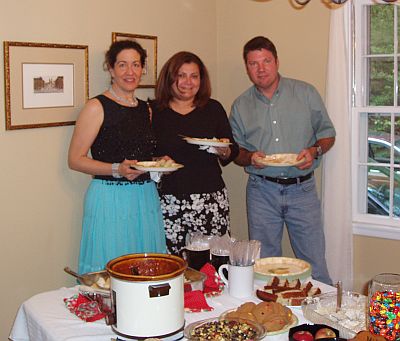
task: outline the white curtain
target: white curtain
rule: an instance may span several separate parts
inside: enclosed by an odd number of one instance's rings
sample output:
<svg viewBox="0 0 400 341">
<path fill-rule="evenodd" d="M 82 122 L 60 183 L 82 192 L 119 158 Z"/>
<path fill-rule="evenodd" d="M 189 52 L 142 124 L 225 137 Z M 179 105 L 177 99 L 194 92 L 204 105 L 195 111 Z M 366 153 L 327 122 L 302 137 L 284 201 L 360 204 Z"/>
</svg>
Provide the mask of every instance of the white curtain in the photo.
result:
<svg viewBox="0 0 400 341">
<path fill-rule="evenodd" d="M 336 129 L 336 141 L 334 146 L 324 157 L 322 176 L 323 176 L 322 199 L 326 245 L 326 255 L 329 272 L 334 283 L 341 279 L 344 288 L 352 291 L 353 281 L 353 250 L 351 208 L 351 154 L 350 131 L 351 124 L 350 107 L 350 84 L 349 79 L 351 64 L 349 55 L 351 43 L 349 34 L 350 26 L 351 0 L 339 8 L 331 10 L 330 25 L 328 66 L 326 90 L 326 104 L 328 112 Z"/>
</svg>

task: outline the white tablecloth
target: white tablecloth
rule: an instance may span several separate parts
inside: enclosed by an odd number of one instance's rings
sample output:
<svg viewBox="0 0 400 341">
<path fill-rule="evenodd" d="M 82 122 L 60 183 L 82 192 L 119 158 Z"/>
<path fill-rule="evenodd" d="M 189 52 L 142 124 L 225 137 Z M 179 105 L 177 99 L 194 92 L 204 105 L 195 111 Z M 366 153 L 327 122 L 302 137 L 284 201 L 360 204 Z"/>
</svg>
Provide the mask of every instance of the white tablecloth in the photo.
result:
<svg viewBox="0 0 400 341">
<path fill-rule="evenodd" d="M 93 322 L 85 322 L 74 315 L 65 307 L 63 300 L 65 298 L 70 297 L 78 292 L 78 286 L 71 288 L 64 288 L 36 295 L 24 302 L 19 309 L 9 338 L 14 341 L 95 341 L 109 341 L 116 338 L 117 335 L 112 331 L 111 327 L 106 325 L 104 319 Z M 210 318 L 218 316 L 225 311 L 237 307 L 245 301 L 261 302 L 256 296 L 245 299 L 237 299 L 229 296 L 226 289 L 223 294 L 219 296 L 207 299 L 209 305 L 215 309 L 211 312 L 191 313 L 185 313 L 185 317 L 186 325 L 199 320 Z M 298 318 L 300 324 L 307 323 L 303 315 L 300 307 L 295 307 L 291 309 Z M 282 334 L 267 337 L 269 341 L 287 341 L 288 337 L 287 332 Z M 333 287 L 314 281 L 314 285 L 320 287 L 323 292 L 335 290 Z M 263 283 L 256 281 L 255 286 L 261 286 Z"/>
</svg>

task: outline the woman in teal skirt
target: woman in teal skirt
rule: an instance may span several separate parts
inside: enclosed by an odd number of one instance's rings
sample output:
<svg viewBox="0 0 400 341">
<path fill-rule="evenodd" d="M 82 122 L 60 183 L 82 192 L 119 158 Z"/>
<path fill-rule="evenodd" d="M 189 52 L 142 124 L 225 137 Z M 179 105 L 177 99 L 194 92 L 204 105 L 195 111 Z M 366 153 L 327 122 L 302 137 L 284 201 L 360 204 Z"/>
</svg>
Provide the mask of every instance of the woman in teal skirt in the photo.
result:
<svg viewBox="0 0 400 341">
<path fill-rule="evenodd" d="M 69 150 L 68 161 L 70 168 L 93 176 L 85 197 L 79 263 L 79 273 L 98 271 L 104 269 L 108 261 L 125 254 L 134 253 L 166 253 L 166 245 L 159 197 L 155 184 L 150 178 L 149 174 L 133 169 L 132 165 L 139 161 L 151 160 L 155 149 L 155 141 L 151 128 L 151 117 L 146 103 L 136 98 L 134 92 L 140 81 L 147 53 L 138 43 L 128 40 L 113 42 L 107 53 L 105 62 L 112 79 L 112 85 L 103 93 L 89 100 L 78 117 Z"/>
</svg>

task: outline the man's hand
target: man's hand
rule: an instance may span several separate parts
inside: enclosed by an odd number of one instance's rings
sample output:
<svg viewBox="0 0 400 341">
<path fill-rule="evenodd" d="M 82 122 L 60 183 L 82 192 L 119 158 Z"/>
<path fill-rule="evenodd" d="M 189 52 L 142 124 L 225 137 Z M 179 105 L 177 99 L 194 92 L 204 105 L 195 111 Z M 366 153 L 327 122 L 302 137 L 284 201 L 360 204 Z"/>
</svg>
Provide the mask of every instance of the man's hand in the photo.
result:
<svg viewBox="0 0 400 341">
<path fill-rule="evenodd" d="M 260 151 L 255 151 L 257 152 L 253 152 L 251 156 L 251 165 L 254 167 L 258 169 L 264 168 L 267 166 L 262 163 L 261 163 L 258 161 L 266 156 L 265 153 L 264 153 Z"/>
<path fill-rule="evenodd" d="M 298 155 L 296 159 L 297 160 L 305 159 L 306 160 L 298 165 L 297 166 L 298 169 L 302 170 L 311 168 L 312 165 L 315 158 L 316 152 L 316 151 L 312 149 L 317 149 L 314 147 L 310 147 L 312 148 L 303 149 Z"/>
</svg>

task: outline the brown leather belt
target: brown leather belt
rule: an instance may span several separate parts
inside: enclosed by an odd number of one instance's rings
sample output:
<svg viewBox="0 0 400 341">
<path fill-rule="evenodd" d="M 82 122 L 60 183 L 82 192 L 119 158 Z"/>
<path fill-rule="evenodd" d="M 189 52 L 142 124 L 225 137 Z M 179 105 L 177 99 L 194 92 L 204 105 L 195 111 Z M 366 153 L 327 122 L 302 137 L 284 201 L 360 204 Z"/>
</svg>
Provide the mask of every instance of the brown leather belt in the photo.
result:
<svg viewBox="0 0 400 341">
<path fill-rule="evenodd" d="M 276 178 L 260 175 L 256 175 L 258 176 L 265 180 L 273 182 L 284 185 L 298 184 L 310 179 L 313 175 L 313 172 L 310 173 L 306 175 L 294 178 Z"/>
</svg>

